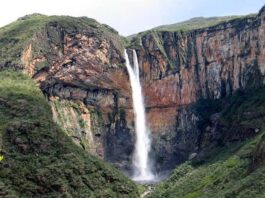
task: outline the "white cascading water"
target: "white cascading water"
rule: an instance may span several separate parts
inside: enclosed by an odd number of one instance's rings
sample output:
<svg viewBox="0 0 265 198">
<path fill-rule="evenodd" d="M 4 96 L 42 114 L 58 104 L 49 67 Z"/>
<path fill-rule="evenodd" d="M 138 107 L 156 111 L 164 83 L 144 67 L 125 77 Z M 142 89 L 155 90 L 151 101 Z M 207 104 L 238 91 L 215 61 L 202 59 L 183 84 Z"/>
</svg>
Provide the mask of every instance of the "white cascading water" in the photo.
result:
<svg viewBox="0 0 265 198">
<path fill-rule="evenodd" d="M 133 161 L 134 171 L 133 180 L 138 181 L 151 181 L 154 179 L 154 175 L 151 170 L 151 167 L 149 158 L 150 146 L 151 142 L 150 138 L 149 131 L 146 124 L 145 109 L 143 96 L 142 94 L 142 90 L 140 82 L 138 61 L 136 52 L 137 51 L 133 50 L 133 58 L 134 68 L 131 67 L 126 49 L 125 52 L 126 65 L 129 75 L 132 90 L 133 106 L 135 118 L 136 141 L 134 151 L 133 157 Z"/>
</svg>

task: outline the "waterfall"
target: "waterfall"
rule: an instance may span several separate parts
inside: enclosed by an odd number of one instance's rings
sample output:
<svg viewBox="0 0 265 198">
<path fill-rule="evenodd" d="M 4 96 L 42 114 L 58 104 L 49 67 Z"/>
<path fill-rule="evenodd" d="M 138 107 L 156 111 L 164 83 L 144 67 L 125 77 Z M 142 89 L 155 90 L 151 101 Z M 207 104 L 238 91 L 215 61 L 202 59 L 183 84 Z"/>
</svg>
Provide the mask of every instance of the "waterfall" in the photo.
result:
<svg viewBox="0 0 265 198">
<path fill-rule="evenodd" d="M 133 161 L 134 171 L 133 180 L 138 181 L 150 181 L 154 179 L 154 176 L 151 170 L 150 160 L 149 158 L 150 146 L 151 142 L 149 129 L 147 127 L 146 122 L 144 102 L 141 85 L 140 83 L 139 70 L 137 55 L 135 50 L 133 50 L 133 58 L 134 68 L 131 67 L 126 49 L 125 51 L 126 65 L 129 75 L 132 91 L 133 106 L 135 118 L 135 123 L 136 139 L 133 157 Z"/>
</svg>

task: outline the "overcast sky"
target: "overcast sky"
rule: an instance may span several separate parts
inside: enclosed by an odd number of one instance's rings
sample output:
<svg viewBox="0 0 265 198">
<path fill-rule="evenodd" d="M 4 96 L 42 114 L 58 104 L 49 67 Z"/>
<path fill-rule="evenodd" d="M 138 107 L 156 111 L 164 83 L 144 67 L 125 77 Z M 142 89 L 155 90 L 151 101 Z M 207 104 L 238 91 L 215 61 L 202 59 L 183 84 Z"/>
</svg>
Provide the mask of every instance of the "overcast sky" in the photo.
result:
<svg viewBox="0 0 265 198">
<path fill-rule="evenodd" d="M 174 23 L 194 17 L 207 16 L 244 15 L 244 14 L 255 13 L 265 4 L 265 0 L 4 0 L 1 2 L 0 13 L 0 26 L 3 26 L 13 21 L 22 16 L 33 13 L 40 13 L 50 15 L 60 15 L 83 16 L 94 18 L 100 22 L 108 24 L 125 36 L 152 28 L 161 25 Z"/>
</svg>

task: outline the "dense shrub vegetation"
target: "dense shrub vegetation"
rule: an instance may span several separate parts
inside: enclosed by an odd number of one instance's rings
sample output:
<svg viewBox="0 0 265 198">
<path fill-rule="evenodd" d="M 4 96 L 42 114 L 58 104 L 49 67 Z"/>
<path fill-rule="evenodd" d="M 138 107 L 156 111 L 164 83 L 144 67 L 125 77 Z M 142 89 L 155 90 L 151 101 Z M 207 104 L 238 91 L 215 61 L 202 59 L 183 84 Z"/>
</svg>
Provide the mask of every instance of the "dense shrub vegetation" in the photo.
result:
<svg viewBox="0 0 265 198">
<path fill-rule="evenodd" d="M 0 197 L 138 197 L 137 186 L 112 167 L 91 156 L 79 147 L 74 144 L 71 140 L 52 120 L 52 114 L 49 106 L 41 92 L 33 81 L 25 75 L 9 71 L 4 71 L 0 73 L 0 155 L 2 159 L 0 162 Z"/>
</svg>

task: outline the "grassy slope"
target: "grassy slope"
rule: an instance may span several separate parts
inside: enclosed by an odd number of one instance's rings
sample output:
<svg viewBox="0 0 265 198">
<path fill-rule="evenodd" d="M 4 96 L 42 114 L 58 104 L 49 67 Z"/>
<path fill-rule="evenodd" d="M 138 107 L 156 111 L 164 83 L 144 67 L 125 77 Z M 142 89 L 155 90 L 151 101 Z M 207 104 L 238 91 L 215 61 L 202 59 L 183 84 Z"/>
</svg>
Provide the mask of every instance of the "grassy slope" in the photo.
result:
<svg viewBox="0 0 265 198">
<path fill-rule="evenodd" d="M 81 27 L 85 25 L 90 26 L 94 26 L 98 23 L 91 19 L 84 19 L 79 21 L 78 18 L 66 17 L 55 16 L 35 15 L 29 15 L 31 16 L 24 17 L 4 27 L 0 28 L 0 64 L 4 64 L 10 62 L 16 64 L 20 64 L 20 57 L 22 52 L 26 46 L 26 45 L 32 38 L 35 33 L 41 31 L 45 26 L 45 25 L 54 21 L 59 21 L 57 22 L 63 24 L 66 26 L 76 24 L 77 28 L 81 26 Z"/>
<path fill-rule="evenodd" d="M 234 21 L 232 20 L 240 20 L 246 18 L 254 17 L 257 15 L 255 14 L 249 14 L 251 15 L 241 16 L 234 16 L 214 17 L 198 17 L 190 19 L 189 20 L 173 24 L 159 26 L 149 30 L 132 35 L 128 36 L 127 39 L 128 40 L 127 45 L 128 48 L 139 48 L 140 38 L 148 34 L 152 34 L 154 35 L 158 32 L 178 32 L 182 34 L 188 32 L 195 30 L 211 27 L 222 23 Z"/>
<path fill-rule="evenodd" d="M 168 25 L 164 25 L 153 28 L 149 30 L 132 35 L 128 36 L 129 40 L 130 39 L 139 35 L 144 35 L 151 31 L 170 31 L 174 32 L 177 31 L 189 31 L 197 29 L 204 28 L 216 25 L 223 22 L 227 22 L 230 20 L 239 18 L 242 16 L 226 16 L 224 17 L 211 17 L 207 18 L 203 17 L 198 17 L 192 18 L 188 20 L 181 22 Z"/>
<path fill-rule="evenodd" d="M 0 28 L 0 67 L 8 63 L 9 69 L 11 65 L 14 67 L 21 64 L 21 55 L 26 46 L 35 39 L 34 34 L 44 31 L 48 26 L 57 25 L 66 32 L 71 34 L 72 33 L 83 32 L 81 31 L 91 29 L 97 33 L 99 37 L 105 36 L 106 37 L 111 38 L 115 46 L 119 49 L 123 48 L 123 40 L 114 29 L 104 24 L 100 24 L 95 20 L 90 18 L 84 17 L 57 16 L 49 16 L 38 14 L 32 14 L 21 18 L 14 22 L 4 27 Z M 40 51 L 47 53 L 47 49 L 37 49 Z M 44 55 L 48 57 L 48 54 Z M 35 47 L 38 48 L 38 46 Z"/>
<path fill-rule="evenodd" d="M 235 19 L 243 19 L 241 18 L 256 16 L 256 14 L 249 14 L 251 15 L 243 16 L 232 16 L 214 17 L 198 17 L 190 19 L 186 21 L 181 22 L 168 25 L 164 25 L 154 28 L 153 29 L 153 30 L 164 31 L 174 31 L 172 32 L 181 31 L 188 31 L 205 28 L 217 25 L 221 23 L 228 22 Z"/>
<path fill-rule="evenodd" d="M 190 198 L 209 197 L 241 197 L 264 197 L 265 179 L 264 153 L 265 137 L 265 88 L 260 89 L 247 92 L 239 92 L 234 96 L 228 100 L 229 105 L 222 111 L 222 122 L 228 126 L 231 126 L 235 124 L 258 128 L 260 129 L 259 135 L 252 139 L 239 143 L 231 143 L 221 148 L 217 148 L 207 155 L 204 160 L 186 162 L 186 163 L 176 168 L 169 179 L 168 179 L 157 187 L 155 191 L 149 196 L 153 198 L 172 197 Z"/>
<path fill-rule="evenodd" d="M 42 94 L 33 81 L 24 75 L 17 73 L 8 71 L 0 72 L 0 156 L 3 160 L 0 159 L 0 197 L 103 197 L 138 197 L 137 186 L 125 177 L 115 169 L 99 160 L 89 155 L 71 141 L 53 122 L 50 108 Z"/>
<path fill-rule="evenodd" d="M 220 23 L 227 22 L 231 20 L 236 19 L 242 18 L 242 16 L 226 16 L 222 17 L 211 17 L 207 18 L 203 17 L 198 17 L 190 19 L 189 20 L 173 24 L 160 26 L 153 29 L 153 30 L 164 31 L 188 31 L 198 29 L 205 28 L 216 25 Z"/>
</svg>

